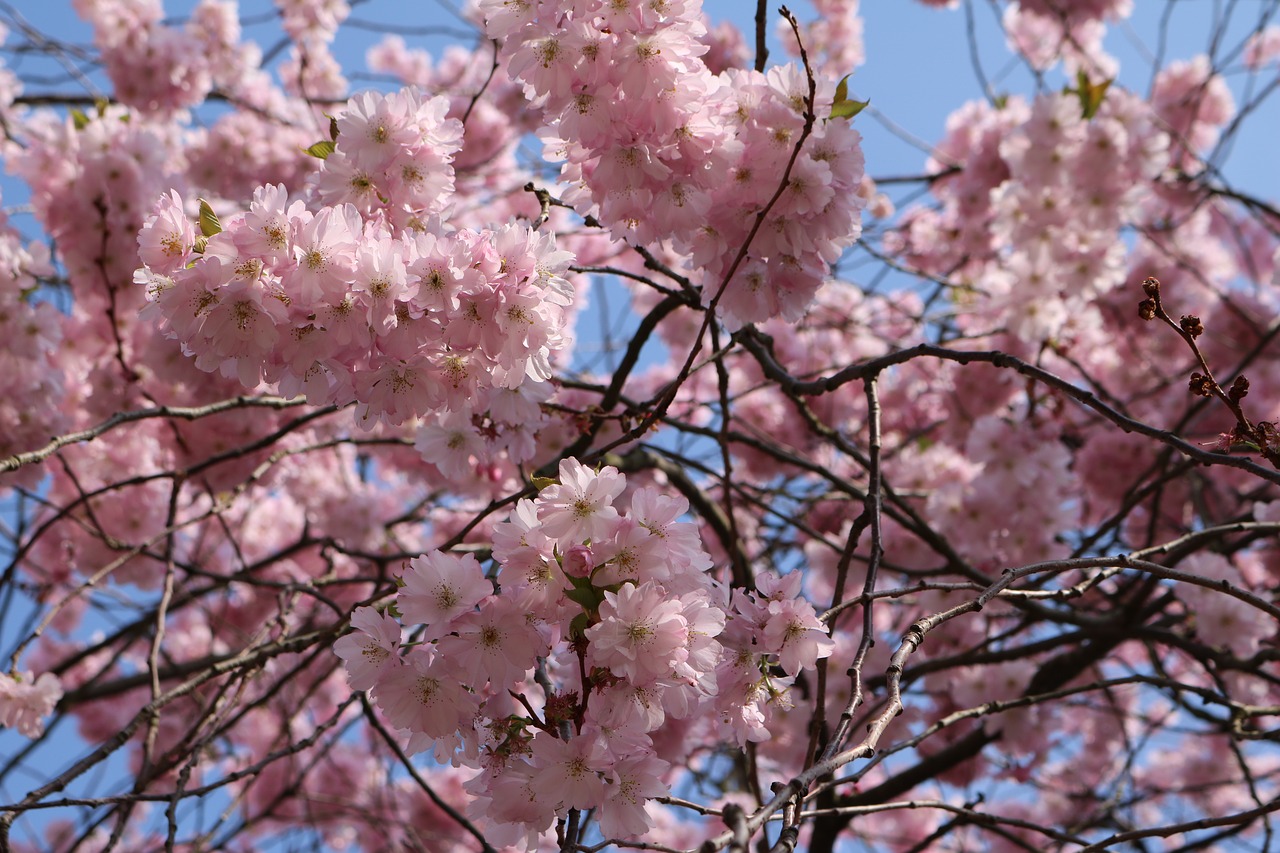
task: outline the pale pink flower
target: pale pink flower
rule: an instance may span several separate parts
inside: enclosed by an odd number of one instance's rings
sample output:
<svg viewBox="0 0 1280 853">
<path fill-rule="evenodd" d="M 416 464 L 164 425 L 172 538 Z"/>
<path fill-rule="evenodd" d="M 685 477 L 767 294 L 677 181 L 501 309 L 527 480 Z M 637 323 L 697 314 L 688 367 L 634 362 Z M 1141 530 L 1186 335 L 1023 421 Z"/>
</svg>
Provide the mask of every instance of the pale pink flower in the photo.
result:
<svg viewBox="0 0 1280 853">
<path fill-rule="evenodd" d="M 535 738 L 532 745 L 534 770 L 532 782 L 540 800 L 558 803 L 557 808 L 590 809 L 601 804 L 605 791 L 604 772 L 609 769 L 609 759 L 603 744 L 598 738 L 589 735 L 589 730 L 567 742 L 542 733 Z"/>
<path fill-rule="evenodd" d="M 406 115 L 406 103 L 403 98 L 371 92 L 366 92 L 349 99 L 346 110 L 337 118 L 340 148 L 353 160 L 369 168 L 382 169 L 399 153 L 399 149 L 414 144 L 419 136 Z"/>
<path fill-rule="evenodd" d="M 651 581 L 637 586 L 626 584 L 615 593 L 606 591 L 599 609 L 600 622 L 587 629 L 591 660 L 601 666 L 609 667 L 615 675 L 642 682 L 658 676 L 666 676 L 688 657 L 688 627 L 681 602 L 668 600 L 662 587 Z"/>
<path fill-rule="evenodd" d="M 269 184 L 255 189 L 249 210 L 244 219 L 245 231 L 240 237 L 240 243 L 246 251 L 256 255 L 270 264 L 278 264 L 290 258 L 294 226 L 292 222 L 301 216 L 304 208 L 300 201 L 288 206 L 287 191 L 283 185 Z"/>
<path fill-rule="evenodd" d="M 374 607 L 361 607 L 354 611 L 351 618 L 351 624 L 356 630 L 339 638 L 334 645 L 335 652 L 345 663 L 349 683 L 353 690 L 370 690 L 385 672 L 399 665 L 398 652 L 401 634 L 401 625 L 387 613 L 379 613 Z"/>
<path fill-rule="evenodd" d="M 619 514 L 611 503 L 625 488 L 625 478 L 613 466 L 606 466 L 597 473 L 588 468 L 575 458 L 561 460 L 559 467 L 559 483 L 546 487 L 539 495 L 539 515 L 544 533 L 562 546 L 606 537 Z"/>
<path fill-rule="evenodd" d="M 1252 34 L 1246 42 L 1243 54 L 1243 62 L 1247 68 L 1256 71 L 1268 64 L 1276 62 L 1280 57 L 1280 26 L 1272 24 L 1261 30 Z"/>
<path fill-rule="evenodd" d="M 691 522 L 679 520 L 688 510 L 688 501 L 681 495 L 666 495 L 652 487 L 642 487 L 632 494 L 630 516 L 655 537 L 653 558 L 669 563 L 672 573 L 689 572 L 702 572 L 711 567 L 712 562 L 703 548 L 697 526 Z"/>
<path fill-rule="evenodd" d="M 423 415 L 437 407 L 442 401 L 441 390 L 433 380 L 433 372 L 424 354 L 404 360 L 388 358 L 357 375 L 355 383 L 357 398 L 362 404 L 357 421 L 363 427 L 370 428 L 379 420 L 396 427 L 413 417 Z"/>
<path fill-rule="evenodd" d="M 515 602 L 510 597 L 490 596 L 480 603 L 478 612 L 465 613 L 451 622 L 452 633 L 438 641 L 439 653 L 451 669 L 466 676 L 465 684 L 476 688 L 488 680 L 497 688 L 505 688 L 524 679 L 538 657 L 547 652 L 536 631 L 527 623 L 525 613 L 517 609 Z"/>
<path fill-rule="evenodd" d="M 601 832 L 606 839 L 638 837 L 650 829 L 654 821 L 647 807 L 649 799 L 668 795 L 669 789 L 660 779 L 671 765 L 651 754 L 628 757 L 616 762 L 610 774 L 611 783 L 606 789 L 606 795 L 599 809 L 599 820 Z"/>
<path fill-rule="evenodd" d="M 802 599 L 771 601 L 768 608 L 770 614 L 763 631 L 763 642 L 765 649 L 778 655 L 780 664 L 787 673 L 796 674 L 815 665 L 817 659 L 829 656 L 834 649 L 834 643 L 828 635 L 827 626 L 819 621 L 811 604 Z"/>
<path fill-rule="evenodd" d="M 448 412 L 432 422 L 419 427 L 414 444 L 415 449 L 421 454 L 424 460 L 436 466 L 445 477 L 457 482 L 465 482 L 474 477 L 477 466 L 483 463 L 487 456 L 485 443 L 469 412 Z"/>
<path fill-rule="evenodd" d="M 474 555 L 466 554 L 460 557 L 437 551 L 433 551 L 411 561 L 409 568 L 403 575 L 404 586 L 397 597 L 398 605 L 405 623 L 421 623 L 426 625 L 426 640 L 436 639 L 447 632 L 449 623 L 462 614 L 472 610 L 482 599 L 493 593 L 493 585 L 485 576 Z"/>
<path fill-rule="evenodd" d="M 511 574 L 522 578 L 531 583 L 542 577 L 547 563 L 552 557 L 553 544 L 542 530 L 537 515 L 537 505 L 529 499 L 521 499 L 505 521 L 495 525 L 493 535 L 493 557 L 504 567 L 503 584 L 512 584 Z"/>
<path fill-rule="evenodd" d="M 663 581 L 671 575 L 671 566 L 662 559 L 661 542 L 645 528 L 629 517 L 621 517 L 614 526 L 614 532 L 609 538 L 593 544 L 593 548 L 598 557 L 598 562 L 604 565 L 597 579 L 598 586 L 628 581 L 638 583 L 645 581 Z"/>
<path fill-rule="evenodd" d="M 64 693 L 56 676 L 51 673 L 42 673 L 37 680 L 30 672 L 16 672 L 11 675 L 0 674 L 0 726 L 15 728 L 25 737 L 36 738 L 43 733 L 43 717 L 51 714 Z"/>
<path fill-rule="evenodd" d="M 476 702 L 455 677 L 443 667 L 440 659 L 416 650 L 405 659 L 408 665 L 396 667 L 385 673 L 375 686 L 375 700 L 393 726 L 433 738 L 443 738 L 455 733 L 464 722 L 469 721 L 475 712 Z"/>
<path fill-rule="evenodd" d="M 362 228 L 360 214 L 351 204 L 338 207 L 326 207 L 309 220 L 297 226 L 293 244 L 293 254 L 297 264 L 285 278 L 285 287 L 293 298 L 300 298 L 306 303 L 315 303 L 330 295 L 344 292 L 348 282 L 354 278 L 355 250 Z"/>
<path fill-rule="evenodd" d="M 153 271 L 164 274 L 170 274 L 186 265 L 195 243 L 195 230 L 184 209 L 182 199 L 176 191 L 172 190 L 160 197 L 153 215 L 149 217 L 138 237 L 140 260 Z"/>
</svg>

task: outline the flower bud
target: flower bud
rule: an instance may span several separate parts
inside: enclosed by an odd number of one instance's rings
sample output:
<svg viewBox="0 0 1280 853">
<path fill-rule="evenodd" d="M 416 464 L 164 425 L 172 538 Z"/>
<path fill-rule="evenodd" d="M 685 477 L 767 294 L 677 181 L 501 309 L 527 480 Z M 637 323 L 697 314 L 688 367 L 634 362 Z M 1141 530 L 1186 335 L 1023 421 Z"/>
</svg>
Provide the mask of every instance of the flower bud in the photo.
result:
<svg viewBox="0 0 1280 853">
<path fill-rule="evenodd" d="M 567 575 L 575 577 L 586 578 L 590 576 L 595 567 L 595 559 L 589 546 L 579 544 L 571 546 L 565 551 L 562 557 L 562 569 Z"/>
</svg>

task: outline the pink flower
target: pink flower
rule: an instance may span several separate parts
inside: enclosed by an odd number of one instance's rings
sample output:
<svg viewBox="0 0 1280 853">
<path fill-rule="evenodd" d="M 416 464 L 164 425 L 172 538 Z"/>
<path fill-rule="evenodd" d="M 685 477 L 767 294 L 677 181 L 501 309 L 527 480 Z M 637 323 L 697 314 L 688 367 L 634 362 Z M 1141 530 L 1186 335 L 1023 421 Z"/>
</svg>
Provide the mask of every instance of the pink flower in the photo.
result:
<svg viewBox="0 0 1280 853">
<path fill-rule="evenodd" d="M 558 802 L 558 808 L 590 809 L 600 805 L 604 797 L 605 782 L 603 776 L 609 765 L 607 752 L 599 739 L 585 733 L 566 742 L 540 733 L 533 741 L 532 750 L 534 761 L 533 787 L 537 790 L 539 799 Z"/>
<path fill-rule="evenodd" d="M 487 456 L 485 442 L 468 412 L 451 412 L 443 415 L 435 422 L 422 425 L 418 430 L 414 445 L 425 461 L 435 465 L 449 479 L 456 482 L 466 482 L 474 476 L 477 466 L 483 462 Z"/>
<path fill-rule="evenodd" d="M 764 628 L 763 641 L 765 649 L 778 655 L 780 664 L 787 673 L 796 674 L 802 669 L 813 668 L 817 659 L 829 656 L 834 649 L 834 643 L 828 635 L 827 626 L 820 622 L 811 604 L 802 599 L 771 601 L 768 606 L 769 616 Z"/>
<path fill-rule="evenodd" d="M 640 755 L 619 760 L 614 766 L 606 795 L 599 809 L 600 830 L 605 838 L 620 838 L 637 837 L 648 831 L 654 822 L 646 807 L 649 799 L 666 796 L 670 791 L 660 778 L 669 767 L 668 763 L 652 755 Z"/>
<path fill-rule="evenodd" d="M 287 191 L 283 185 L 270 184 L 256 188 L 244 222 L 245 228 L 240 240 L 244 249 L 271 264 L 279 264 L 287 260 L 291 253 L 293 221 L 300 217 L 304 208 L 300 201 L 288 206 Z"/>
<path fill-rule="evenodd" d="M 493 556 L 504 568 L 503 583 L 510 584 L 514 582 L 511 575 L 521 576 L 529 583 L 541 580 L 552 555 L 552 544 L 543 531 L 538 520 L 536 503 L 527 499 L 521 499 L 506 520 L 495 526 L 493 536 Z"/>
<path fill-rule="evenodd" d="M 347 283 L 354 278 L 355 248 L 362 229 L 362 221 L 357 209 L 349 204 L 338 207 L 327 207 L 298 227 L 294 239 L 294 256 L 297 264 L 285 280 L 290 295 L 309 304 L 319 301 L 329 295 L 344 292 Z"/>
<path fill-rule="evenodd" d="M 563 546 L 606 537 L 619 514 L 611 503 L 625 488 L 625 478 L 613 466 L 606 466 L 597 473 L 571 458 L 560 461 L 559 483 L 545 488 L 539 496 L 540 509 L 539 514 L 544 533 Z"/>
<path fill-rule="evenodd" d="M 52 713 L 63 692 L 56 676 L 47 672 L 35 680 L 30 672 L 22 673 L 16 672 L 12 675 L 0 674 L 0 726 L 15 728 L 24 736 L 30 738 L 39 737 L 43 732 L 42 718 Z"/>
<path fill-rule="evenodd" d="M 586 635 L 591 642 L 590 655 L 595 664 L 608 667 L 617 675 L 640 682 L 667 675 L 687 658 L 688 628 L 681 602 L 667 600 L 663 587 L 648 581 L 638 586 L 627 584 L 616 592 L 604 592 L 605 600 L 600 606 L 600 622 L 586 630 Z"/>
<path fill-rule="evenodd" d="M 375 700 L 393 726 L 436 739 L 446 737 L 456 732 L 460 725 L 470 720 L 475 710 L 475 701 L 455 677 L 444 669 L 439 658 L 431 658 L 424 652 L 407 657 L 408 665 L 394 668 L 380 679 L 375 688 Z"/>
<path fill-rule="evenodd" d="M 449 623 L 462 614 L 471 610 L 484 598 L 493 593 L 492 583 L 485 577 L 474 555 L 469 554 L 459 557 L 436 550 L 411 561 L 409 570 L 403 576 L 404 586 L 398 597 L 398 606 L 406 623 L 424 623 L 427 627 L 425 639 L 430 640 L 438 638 L 448 631 Z"/>
<path fill-rule="evenodd" d="M 682 495 L 666 495 L 651 487 L 645 487 L 635 491 L 631 500 L 631 517 L 655 537 L 653 558 L 669 563 L 672 573 L 691 572 L 702 572 L 711 567 L 712 561 L 702 547 L 700 536 L 696 525 L 690 522 L 678 520 L 689 510 L 688 502 Z"/>
<path fill-rule="evenodd" d="M 362 402 L 357 422 L 368 429 L 380 420 L 392 426 L 399 426 L 412 417 L 424 415 L 438 406 L 442 401 L 441 390 L 433 379 L 433 372 L 425 356 L 418 355 L 405 360 L 383 358 L 370 370 L 360 373 L 356 379 L 356 398 Z"/>
<path fill-rule="evenodd" d="M 340 146 L 350 158 L 370 168 L 382 169 L 395 157 L 399 149 L 413 144 L 418 136 L 406 113 L 406 100 L 400 97 L 366 92 L 349 99 L 347 108 L 337 119 Z"/>
<path fill-rule="evenodd" d="M 351 624 L 356 630 L 339 638 L 334 645 L 335 653 L 345 662 L 349 683 L 353 690 L 370 690 L 384 674 L 399 665 L 398 651 L 401 633 L 401 627 L 395 619 L 370 607 L 362 607 L 355 610 L 351 618 Z"/>
<path fill-rule="evenodd" d="M 478 612 L 466 613 L 454 620 L 451 626 L 453 632 L 438 642 L 439 653 L 452 670 L 466 675 L 466 684 L 474 688 L 488 681 L 500 689 L 523 680 L 539 655 L 545 654 L 544 644 L 511 598 L 492 596 L 482 601 Z"/>
<path fill-rule="evenodd" d="M 139 235 L 139 258 L 146 266 L 159 273 L 170 274 L 186 265 L 195 243 L 195 230 L 185 213 L 181 197 L 172 189 L 157 202 L 156 211 L 147 221 Z"/>
<path fill-rule="evenodd" d="M 1245 66 L 1251 70 L 1256 71 L 1280 58 L 1280 26 L 1272 24 L 1260 31 L 1251 34 L 1244 47 L 1243 60 Z"/>
</svg>

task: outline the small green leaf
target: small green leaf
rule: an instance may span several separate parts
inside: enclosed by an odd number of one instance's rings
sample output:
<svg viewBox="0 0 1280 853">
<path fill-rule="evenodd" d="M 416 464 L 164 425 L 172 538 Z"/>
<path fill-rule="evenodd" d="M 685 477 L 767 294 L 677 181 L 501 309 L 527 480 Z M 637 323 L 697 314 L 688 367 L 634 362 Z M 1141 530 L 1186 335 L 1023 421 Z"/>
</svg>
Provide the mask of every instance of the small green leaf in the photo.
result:
<svg viewBox="0 0 1280 853">
<path fill-rule="evenodd" d="M 208 238 L 204 234 L 196 237 L 193 247 L 193 252 L 197 254 L 203 254 L 207 246 Z M 193 259 L 188 266 L 189 268 L 195 265 L 195 261 Z"/>
<path fill-rule="evenodd" d="M 845 99 L 847 100 L 834 103 L 832 109 L 831 118 L 853 118 L 869 105 L 869 100 L 861 101 Z"/>
<path fill-rule="evenodd" d="M 848 82 L 851 75 L 847 75 L 838 82 L 830 114 L 830 119 L 845 118 L 852 118 L 862 111 L 868 105 L 870 101 L 859 101 L 848 98 Z"/>
<path fill-rule="evenodd" d="M 870 101 L 859 101 L 848 98 L 848 82 L 851 76 L 846 74 L 837 85 L 831 111 L 830 118 L 853 118 L 867 106 Z"/>
<path fill-rule="evenodd" d="M 312 156 L 325 161 L 335 150 L 336 146 L 331 140 L 322 140 L 305 149 L 305 152 Z"/>
<path fill-rule="evenodd" d="M 1077 87 L 1063 90 L 1069 94 L 1074 94 L 1080 99 L 1082 117 L 1087 120 L 1093 118 L 1097 113 L 1114 78 L 1105 79 L 1097 83 L 1092 83 L 1085 71 L 1081 70 L 1077 74 Z"/>
<path fill-rule="evenodd" d="M 335 143 L 339 135 L 339 130 L 336 118 L 332 116 L 328 116 L 329 120 L 329 132 L 331 141 Z"/>
<path fill-rule="evenodd" d="M 207 201 L 202 198 L 199 201 L 199 224 L 202 235 L 207 238 L 216 235 L 222 231 L 222 227 L 216 214 Z"/>
<path fill-rule="evenodd" d="M 72 119 L 75 130 L 82 130 L 90 123 L 90 119 L 84 112 L 77 108 L 70 109 L 70 115 Z"/>
<path fill-rule="evenodd" d="M 836 89 L 834 101 L 836 104 L 848 99 L 848 82 L 851 75 L 845 75 L 839 82 Z"/>
<path fill-rule="evenodd" d="M 539 492 L 549 486 L 556 484 L 557 482 L 556 478 L 543 477 L 535 475 L 531 477 L 531 483 Z"/>
</svg>

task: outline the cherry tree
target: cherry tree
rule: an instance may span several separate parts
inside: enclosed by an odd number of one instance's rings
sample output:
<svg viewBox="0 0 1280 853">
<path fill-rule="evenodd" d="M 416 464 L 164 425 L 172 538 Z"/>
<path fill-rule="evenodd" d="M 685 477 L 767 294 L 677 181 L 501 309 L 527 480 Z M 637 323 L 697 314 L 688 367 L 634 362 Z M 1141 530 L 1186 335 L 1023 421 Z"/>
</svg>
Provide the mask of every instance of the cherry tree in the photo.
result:
<svg viewBox="0 0 1280 853">
<path fill-rule="evenodd" d="M 866 49 L 907 36 L 877 29 L 855 0 L 817 0 L 795 11 L 763 0 L 726 22 L 694 0 L 484 0 L 417 11 L 360 0 L 199 1 L 166 11 L 159 0 L 74 0 L 93 42 L 80 45 L 0 2 L 0 109 L 7 209 L 0 223 L 0 557 L 0 850 L 45 850 L 796 851 L 1273 849 L 1280 803 L 1280 604 L 1280 214 L 1272 191 L 1239 180 L 1233 152 L 1273 141 L 1280 58 L 1280 2 L 1215 5 L 1196 53 L 1168 49 L 1184 13 L 1171 2 L 1144 31 L 1129 0 L 922 0 L 908 8 L 954 28 L 955 56 L 914 56 L 919 75 L 971 77 L 974 99 L 950 105 L 941 137 L 917 141 L 879 107 Z M 876 162 L 890 131 L 913 145 L 909 173 Z M 1124 31 L 1151 49 L 1122 69 L 1113 36 Z M 981 28 L 998 30 L 1004 70 L 992 73 Z M 375 34 L 361 66 L 345 40 Z"/>
</svg>

